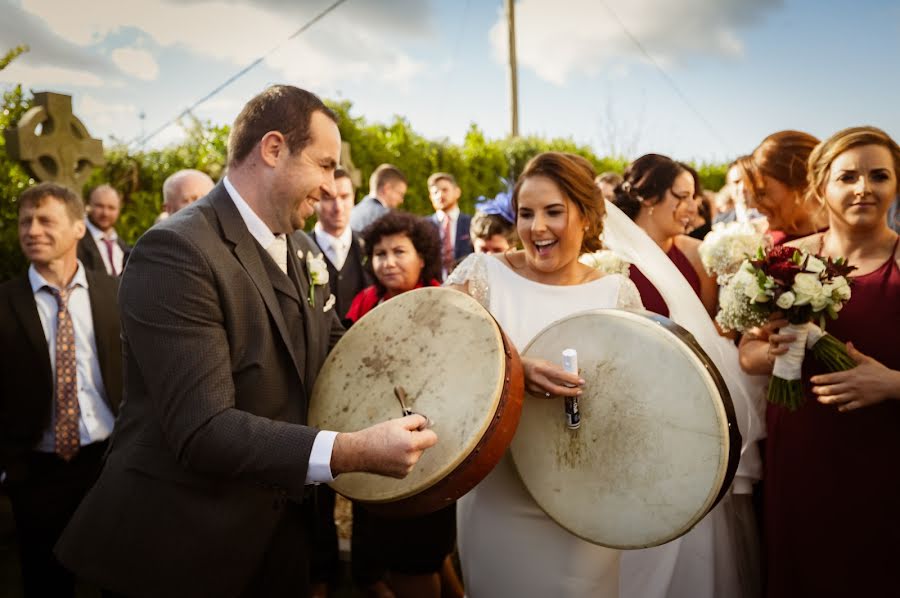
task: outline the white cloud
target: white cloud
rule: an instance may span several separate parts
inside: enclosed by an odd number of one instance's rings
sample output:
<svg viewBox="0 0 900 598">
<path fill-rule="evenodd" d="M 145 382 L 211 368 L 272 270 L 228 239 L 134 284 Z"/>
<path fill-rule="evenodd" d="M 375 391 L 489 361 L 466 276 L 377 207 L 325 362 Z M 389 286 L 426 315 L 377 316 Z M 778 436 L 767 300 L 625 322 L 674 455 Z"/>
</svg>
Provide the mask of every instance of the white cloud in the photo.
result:
<svg viewBox="0 0 900 598">
<path fill-rule="evenodd" d="M 131 127 L 137 120 L 137 107 L 131 104 L 115 103 L 106 102 L 90 94 L 82 94 L 77 97 L 75 113 L 87 124 L 106 129 L 115 128 L 124 125 Z"/>
<path fill-rule="evenodd" d="M 517 57 L 520 65 L 533 69 L 541 78 L 561 86 L 569 79 L 581 75 L 593 75 L 610 66 L 635 60 L 646 60 L 614 16 L 618 16 L 624 26 L 658 62 L 665 65 L 679 62 L 693 55 L 710 54 L 733 58 L 743 56 L 743 45 L 736 31 L 743 26 L 756 22 L 769 10 L 780 5 L 782 0 L 763 0 L 755 3 L 742 0 L 683 0 L 676 2 L 665 0 L 559 0 L 549 3 L 542 0 L 519 0 L 516 4 Z M 502 11 L 489 34 L 495 57 L 500 62 L 506 63 L 508 50 L 506 18 Z"/>
<path fill-rule="evenodd" d="M 69 42 L 81 45 L 95 44 L 126 28 L 137 29 L 162 47 L 183 47 L 195 54 L 244 66 L 284 40 L 319 10 L 309 8 L 307 3 L 245 2 L 230 0 L 171 3 L 164 0 L 145 0 L 141 2 L 123 2 L 119 0 L 90 0 L 62 5 L 56 0 L 23 0 L 23 9 L 45 20 L 52 31 Z M 336 85 L 346 78 L 389 81 L 405 84 L 423 68 L 420 63 L 397 49 L 395 34 L 411 36 L 421 34 L 425 27 L 413 27 L 402 19 L 397 19 L 396 32 L 388 25 L 375 27 L 351 6 L 339 8 L 301 36 L 287 43 L 265 61 L 287 78 L 320 86 Z M 125 66 L 113 54 L 113 61 L 130 74 L 147 73 L 148 56 L 130 55 Z M 408 10 L 415 25 L 428 16 L 410 0 L 406 2 L 394 0 L 394 10 L 410 5 Z M 378 3 L 362 2 L 363 14 L 380 13 Z M 134 62 L 139 58 L 143 66 Z"/>
<path fill-rule="evenodd" d="M 159 73 L 159 67 L 153 55 L 147 50 L 136 48 L 123 47 L 112 50 L 111 57 L 113 62 L 125 73 L 139 79 L 147 81 L 151 81 L 156 79 Z"/>
<path fill-rule="evenodd" d="M 21 83 L 26 88 L 32 88 L 44 86 L 50 86 L 57 88 L 64 86 L 99 87 L 106 84 L 105 80 L 93 73 L 81 70 L 49 66 L 32 66 L 16 61 L 0 72 L 0 82 L 17 84 Z"/>
</svg>

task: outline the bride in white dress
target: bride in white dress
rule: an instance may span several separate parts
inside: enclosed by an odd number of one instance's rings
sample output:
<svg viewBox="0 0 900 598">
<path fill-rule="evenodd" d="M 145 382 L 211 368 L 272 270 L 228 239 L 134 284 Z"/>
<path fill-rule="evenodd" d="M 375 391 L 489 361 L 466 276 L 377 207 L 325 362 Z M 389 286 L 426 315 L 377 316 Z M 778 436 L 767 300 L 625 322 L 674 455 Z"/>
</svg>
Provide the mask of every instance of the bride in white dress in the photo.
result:
<svg viewBox="0 0 900 598">
<path fill-rule="evenodd" d="M 451 275 L 447 284 L 469 293 L 487 307 L 520 352 L 541 329 L 560 318 L 583 310 L 601 308 L 642 308 L 635 284 L 619 274 L 606 275 L 577 261 L 581 254 L 599 250 L 605 203 L 593 182 L 594 172 L 587 160 L 571 154 L 543 153 L 529 162 L 513 193 L 513 207 L 524 250 L 509 252 L 498 257 L 481 254 L 470 255 Z M 618 594 L 619 552 L 580 540 L 547 517 L 523 486 L 508 456 L 474 489 L 457 502 L 458 545 L 467 595 L 471 598 L 511 597 L 524 598 L 569 597 L 616 598 Z M 554 400 L 578 394 L 584 381 L 549 362 L 523 359 L 528 391 Z"/>
</svg>

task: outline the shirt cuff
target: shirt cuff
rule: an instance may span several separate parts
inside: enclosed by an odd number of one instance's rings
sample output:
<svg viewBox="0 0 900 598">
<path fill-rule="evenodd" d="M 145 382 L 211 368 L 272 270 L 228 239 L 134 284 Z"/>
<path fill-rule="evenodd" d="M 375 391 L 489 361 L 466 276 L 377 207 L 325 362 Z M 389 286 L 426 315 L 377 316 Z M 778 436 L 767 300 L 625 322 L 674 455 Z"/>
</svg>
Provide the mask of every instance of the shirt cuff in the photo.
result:
<svg viewBox="0 0 900 598">
<path fill-rule="evenodd" d="M 326 482 L 330 482 L 334 480 L 331 470 L 330 465 L 333 447 L 338 432 L 327 431 L 321 430 L 316 436 L 311 450 L 305 483 L 306 485 Z"/>
</svg>

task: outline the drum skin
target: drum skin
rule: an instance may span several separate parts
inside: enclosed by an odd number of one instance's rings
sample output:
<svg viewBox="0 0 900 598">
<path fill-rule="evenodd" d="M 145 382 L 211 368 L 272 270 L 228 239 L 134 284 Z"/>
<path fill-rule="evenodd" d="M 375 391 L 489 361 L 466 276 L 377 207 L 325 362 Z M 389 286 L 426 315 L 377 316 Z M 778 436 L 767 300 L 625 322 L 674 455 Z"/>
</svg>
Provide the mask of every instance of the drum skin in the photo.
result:
<svg viewBox="0 0 900 598">
<path fill-rule="evenodd" d="M 408 408 L 429 418 L 439 443 L 425 451 L 413 471 L 402 480 L 366 473 L 340 474 L 331 485 L 337 492 L 385 516 L 414 516 L 432 512 L 448 505 L 473 488 L 497 464 L 512 440 L 520 416 L 525 380 L 518 354 L 489 313 L 474 299 L 458 290 L 429 287 L 406 292 L 373 309 L 350 328 L 325 360 L 311 395 L 308 425 L 340 432 L 356 431 L 403 415 L 393 389 L 399 385 L 408 393 Z"/>
<path fill-rule="evenodd" d="M 617 549 L 635 549 L 659 545 L 685 534 L 711 510 L 731 484 L 740 454 L 740 438 L 728 390 L 715 367 L 689 334 L 666 318 L 648 312 L 607 309 L 578 313 L 551 324 L 533 339 L 522 355 L 561 363 L 561 352 L 567 348 L 577 349 L 580 374 L 587 381 L 579 403 L 582 424 L 576 431 L 566 428 L 563 400 L 526 395 L 519 428 L 510 448 L 512 459 L 524 484 L 540 507 L 561 526 L 589 542 Z"/>
</svg>

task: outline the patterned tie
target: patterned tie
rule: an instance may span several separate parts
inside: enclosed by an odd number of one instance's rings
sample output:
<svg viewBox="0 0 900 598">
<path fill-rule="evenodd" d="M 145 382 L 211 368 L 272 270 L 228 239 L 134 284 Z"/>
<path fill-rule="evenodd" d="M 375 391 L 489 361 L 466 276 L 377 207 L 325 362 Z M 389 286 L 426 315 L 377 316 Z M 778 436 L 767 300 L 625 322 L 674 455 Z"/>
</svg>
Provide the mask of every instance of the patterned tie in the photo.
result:
<svg viewBox="0 0 900 598">
<path fill-rule="evenodd" d="M 109 262 L 109 273 L 113 276 L 117 276 L 118 273 L 115 266 L 114 256 L 113 245 L 115 241 L 111 238 L 107 237 L 103 237 L 103 241 L 106 245 Z"/>
<path fill-rule="evenodd" d="M 449 272 L 452 268 L 454 258 L 453 243 L 451 237 L 451 225 L 450 216 L 445 213 L 443 218 L 442 239 L 442 257 L 443 267 L 446 272 Z"/>
<path fill-rule="evenodd" d="M 80 432 L 79 427 L 80 411 L 77 394 L 77 378 L 74 328 L 67 306 L 72 289 L 60 290 L 48 286 L 44 287 L 57 299 L 58 308 L 55 355 L 56 375 L 56 399 L 55 452 L 66 461 L 70 461 L 80 450 Z"/>
<path fill-rule="evenodd" d="M 275 237 L 273 242 L 265 249 L 270 255 L 283 273 L 287 274 L 287 246 L 286 237 L 284 234 L 280 234 Z"/>
</svg>

